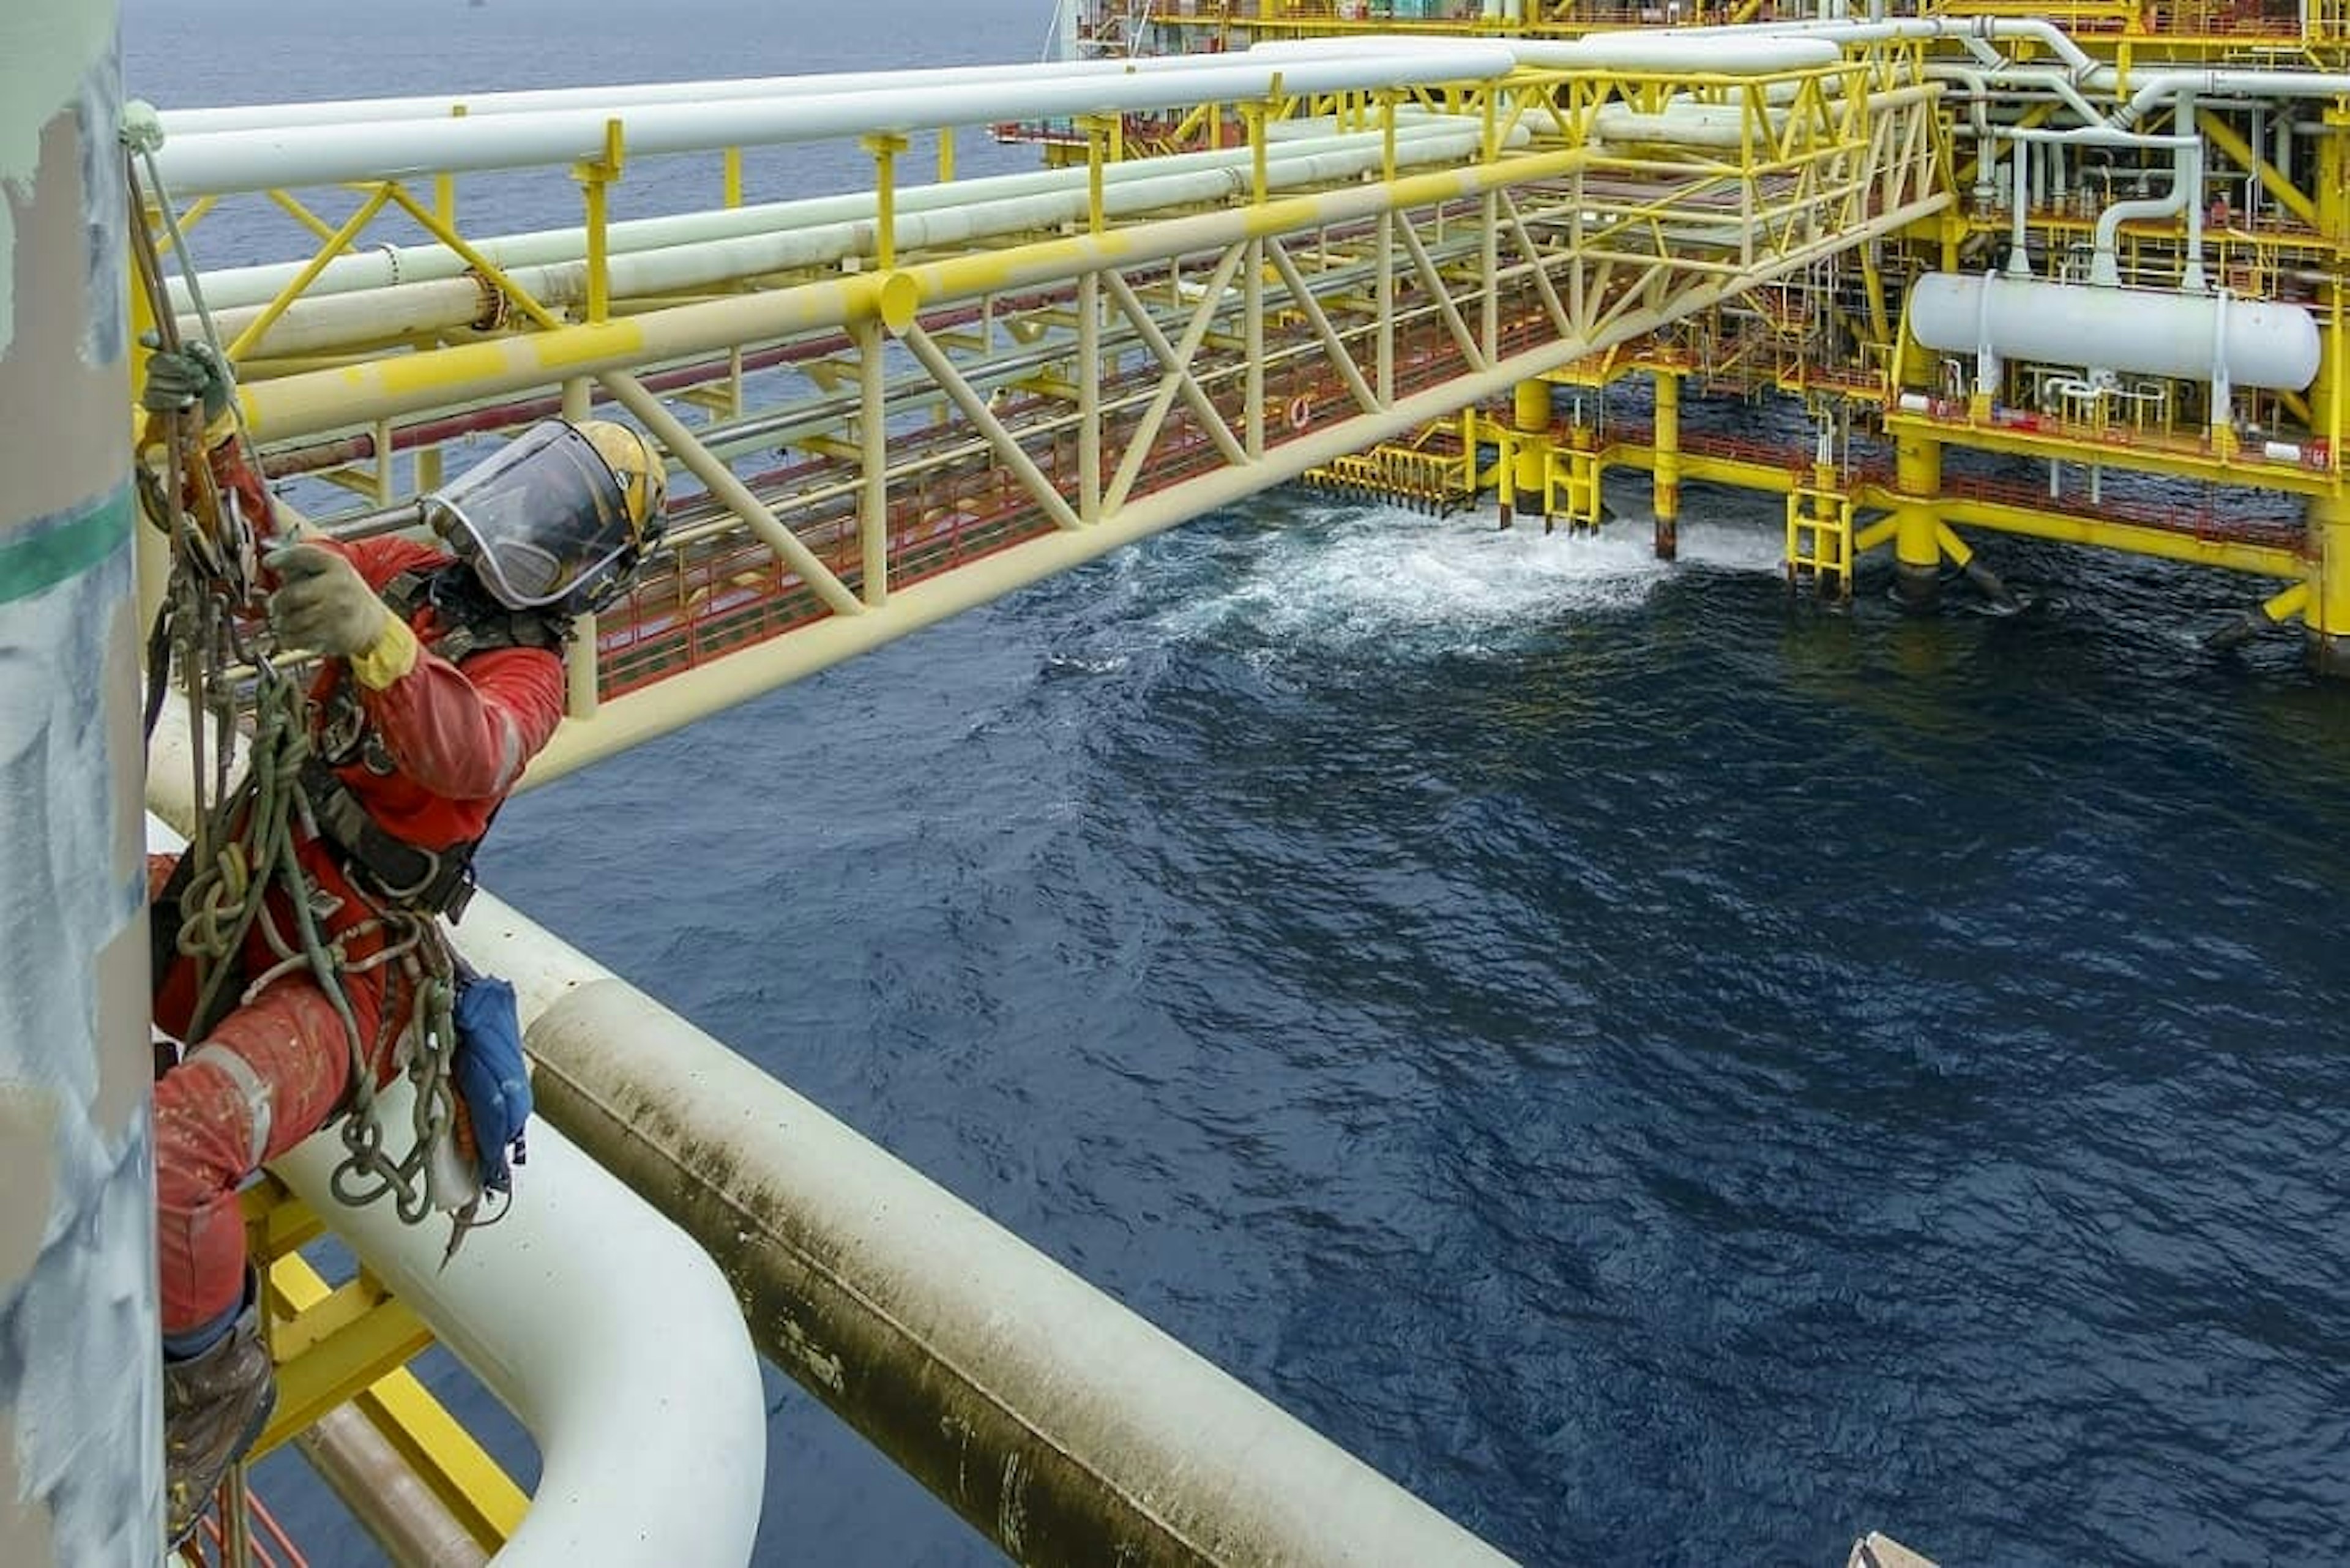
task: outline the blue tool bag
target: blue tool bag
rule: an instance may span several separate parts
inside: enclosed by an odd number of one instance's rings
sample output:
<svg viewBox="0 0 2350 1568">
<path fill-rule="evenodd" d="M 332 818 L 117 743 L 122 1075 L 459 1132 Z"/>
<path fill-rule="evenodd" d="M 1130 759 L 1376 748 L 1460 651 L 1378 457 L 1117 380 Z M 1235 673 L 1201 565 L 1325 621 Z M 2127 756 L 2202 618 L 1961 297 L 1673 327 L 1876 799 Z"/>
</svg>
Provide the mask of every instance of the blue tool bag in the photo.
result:
<svg viewBox="0 0 2350 1568">
<path fill-rule="evenodd" d="M 513 1166 L 525 1162 L 525 1127 L 534 1106 L 525 1065 L 515 992 L 510 982 L 494 976 L 466 974 L 462 977 L 452 1008 L 456 1039 L 452 1068 L 457 1091 L 465 1105 L 477 1148 L 478 1177 L 484 1191 L 511 1193 Z"/>
</svg>

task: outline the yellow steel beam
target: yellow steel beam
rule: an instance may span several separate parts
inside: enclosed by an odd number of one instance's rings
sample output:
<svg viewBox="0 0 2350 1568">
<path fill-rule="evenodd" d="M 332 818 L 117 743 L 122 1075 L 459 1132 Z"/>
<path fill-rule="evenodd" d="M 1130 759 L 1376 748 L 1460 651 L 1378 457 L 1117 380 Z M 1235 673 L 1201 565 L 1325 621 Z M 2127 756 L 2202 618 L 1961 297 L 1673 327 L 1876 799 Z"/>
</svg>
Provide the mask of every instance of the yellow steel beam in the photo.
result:
<svg viewBox="0 0 2350 1568">
<path fill-rule="evenodd" d="M 240 1195 L 250 1254 L 257 1266 L 276 1262 L 324 1233 L 325 1226 L 314 1212 L 273 1177 L 266 1176 Z"/>
<path fill-rule="evenodd" d="M 2202 537 L 2178 531 L 2041 511 L 2033 507 L 1980 499 L 1943 496 L 1933 503 L 1936 514 L 1951 523 L 2062 543 L 2081 545 L 2205 566 L 2213 566 L 2283 579 L 2302 577 L 2308 566 L 2293 547 Z M 1863 484 L 1857 497 L 1866 506 L 1891 506 L 1902 499 L 1886 486 Z"/>
<path fill-rule="evenodd" d="M 494 1552 L 520 1527 L 530 1500 L 494 1459 L 410 1371 L 401 1369 L 387 1376 L 356 1397 L 355 1404 L 473 1539 L 488 1551 Z"/>
<path fill-rule="evenodd" d="M 319 250 L 298 274 L 284 286 L 255 318 L 246 326 L 223 351 L 232 363 L 242 363 L 270 328 L 326 268 L 373 219 L 390 199 L 390 186 L 379 187 L 339 227 L 326 237 Z"/>
<path fill-rule="evenodd" d="M 2282 624 L 2303 614 L 2313 594 L 2312 585 L 2305 579 L 2286 588 L 2262 603 L 2260 609 L 2272 623 Z"/>
<path fill-rule="evenodd" d="M 2196 127 L 2207 141 L 2221 150 L 2234 163 L 2257 176 L 2262 188 L 2313 229 L 2319 227 L 2320 216 L 2316 202 L 2254 150 L 2222 119 L 2206 109 L 2196 111 Z"/>
<path fill-rule="evenodd" d="M 290 1255 L 271 1265 L 268 1288 L 294 1312 L 291 1320 L 279 1324 L 273 1336 L 273 1352 L 278 1359 L 278 1407 L 252 1452 L 258 1458 L 400 1366 L 433 1342 L 432 1334 L 412 1310 L 364 1273 L 330 1292 L 298 1256 Z"/>
<path fill-rule="evenodd" d="M 2337 481 L 2331 472 L 2279 462 L 2231 461 L 2204 451 L 2159 446 L 2142 437 L 2124 443 L 2090 438 L 2085 434 L 2027 429 L 1914 414 L 1887 414 L 1884 421 L 1887 435 L 1898 437 L 1903 431 L 1977 450 L 2232 485 L 2253 486 L 2310 495 L 2332 494 Z"/>
<path fill-rule="evenodd" d="M 1683 481 L 1696 480 L 1740 489 L 1783 495 L 1793 491 L 1799 483 L 1798 475 L 1786 466 L 1690 450 L 1683 446 L 1677 455 L 1679 478 Z M 1655 449 L 1645 444 L 1607 443 L 1599 450 L 1603 463 L 1653 471 L 1656 462 Z"/>
<path fill-rule="evenodd" d="M 353 1404 L 407 1461 L 417 1475 L 485 1551 L 495 1552 L 519 1527 L 529 1504 L 528 1496 L 413 1375 L 401 1366 L 386 1372 L 351 1395 Z M 304 1320 L 312 1313 L 333 1313 L 337 1293 L 297 1254 L 277 1259 L 270 1272 L 270 1289 Z M 307 1207 L 288 1196 L 257 1206 L 248 1198 L 248 1214 L 265 1220 L 288 1212 L 315 1225 Z M 284 1421 L 284 1406 L 292 1400 L 281 1397 L 280 1419 L 274 1420 L 256 1453 L 301 1428 Z M 290 1334 L 283 1329 L 275 1336 L 279 1355 L 286 1355 Z M 294 1376 L 291 1366 L 280 1366 L 281 1390 Z"/>
</svg>

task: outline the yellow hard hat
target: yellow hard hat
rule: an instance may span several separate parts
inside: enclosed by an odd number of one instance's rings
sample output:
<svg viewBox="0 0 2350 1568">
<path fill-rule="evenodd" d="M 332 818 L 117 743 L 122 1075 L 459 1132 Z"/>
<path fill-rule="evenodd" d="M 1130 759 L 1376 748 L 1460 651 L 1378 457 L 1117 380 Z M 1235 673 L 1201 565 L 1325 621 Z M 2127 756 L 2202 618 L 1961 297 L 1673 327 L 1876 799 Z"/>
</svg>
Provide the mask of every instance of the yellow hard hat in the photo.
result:
<svg viewBox="0 0 2350 1568">
<path fill-rule="evenodd" d="M 630 521 L 639 544 L 651 533 L 656 533 L 666 504 L 666 467 L 645 436 L 629 427 L 610 421 L 586 421 L 576 425 L 611 470 L 621 489 Z"/>
</svg>

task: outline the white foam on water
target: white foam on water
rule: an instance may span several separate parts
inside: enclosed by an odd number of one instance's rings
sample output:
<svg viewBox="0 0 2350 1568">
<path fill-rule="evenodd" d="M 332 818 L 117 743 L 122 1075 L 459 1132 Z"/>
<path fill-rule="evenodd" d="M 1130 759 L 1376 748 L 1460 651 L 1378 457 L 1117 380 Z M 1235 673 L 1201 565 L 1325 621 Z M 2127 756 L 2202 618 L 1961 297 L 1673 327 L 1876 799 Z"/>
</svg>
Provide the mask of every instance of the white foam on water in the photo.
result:
<svg viewBox="0 0 2350 1568">
<path fill-rule="evenodd" d="M 1204 634 L 1241 620 L 1277 640 L 1350 644 L 1403 636 L 1424 641 L 1430 633 L 1464 650 L 1570 618 L 1635 612 L 1676 573 L 1693 570 L 1780 572 L 1780 539 L 1752 527 L 1683 524 L 1679 563 L 1656 559 L 1648 522 L 1618 520 L 1597 533 L 1544 532 L 1537 518 L 1501 530 L 1492 513 L 1440 519 L 1392 506 L 1300 508 L 1295 524 L 1219 546 L 1223 581 L 1159 618 L 1160 633 L 1179 638 Z"/>
</svg>

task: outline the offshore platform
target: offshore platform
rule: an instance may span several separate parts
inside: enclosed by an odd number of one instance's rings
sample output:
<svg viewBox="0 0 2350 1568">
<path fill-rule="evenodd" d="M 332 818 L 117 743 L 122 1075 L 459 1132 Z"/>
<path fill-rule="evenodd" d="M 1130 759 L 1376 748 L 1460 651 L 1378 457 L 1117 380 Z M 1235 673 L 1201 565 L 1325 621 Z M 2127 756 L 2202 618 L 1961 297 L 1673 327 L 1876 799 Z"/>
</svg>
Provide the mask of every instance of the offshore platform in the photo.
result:
<svg viewBox="0 0 2350 1568">
<path fill-rule="evenodd" d="M 1497 498 L 1502 512 L 1582 528 L 1605 520 L 1599 479 L 1612 467 L 1648 472 L 1657 554 L 1672 556 L 1683 482 L 1696 480 L 1784 496 L 1788 580 L 1846 597 L 1862 554 L 1890 545 L 1899 598 L 1927 607 L 1954 566 L 2005 601 L 1960 531 L 2017 535 L 2230 569 L 2269 581 L 2241 621 L 2211 629 L 2214 645 L 2298 620 L 2319 668 L 2338 675 L 2350 659 L 2350 552 L 2341 478 L 2344 246 L 2350 239 L 2344 87 L 2350 18 L 2338 5 L 2246 3 L 1877 5 L 1555 4 L 1536 0 L 1269 0 L 1098 5 L 1069 21 L 1082 52 L 1146 55 L 1226 51 L 1307 36 L 1510 40 L 1521 72 L 1560 73 L 1537 107 L 1512 93 L 1502 121 L 1582 151 L 1564 203 L 1532 224 L 1500 202 L 1499 244 L 1572 248 L 1586 265 L 1542 305 L 1587 351 L 1456 416 L 1310 469 L 1310 482 L 1451 509 Z M 1809 432 L 1794 441 L 1690 431 L 1679 415 L 1687 397 L 1783 401 Z M 1124 131 L 1167 151 L 1232 137 L 1211 110 Z"/>
<path fill-rule="evenodd" d="M 26 0 L 0 28 L 21 92 L 1 102 L 0 446 L 16 483 L 0 520 L 0 662 L 20 658 L 0 721 L 0 804 L 42 832 L 0 836 L 0 899 L 18 940 L 0 1054 L 0 1147 L 15 1172 L 0 1218 L 0 1544 L 28 1561 L 136 1561 L 152 1381 L 100 1401 L 57 1394 L 148 1357 L 153 1312 L 136 1303 L 143 1019 L 120 1006 L 139 925 L 136 651 L 165 580 L 160 539 L 131 525 L 122 423 L 145 328 L 215 340 L 240 368 L 239 419 L 269 475 L 323 527 L 362 531 L 531 420 L 600 408 L 655 437 L 678 472 L 667 553 L 574 644 L 567 722 L 524 782 L 535 784 L 1248 494 L 1296 480 L 1532 526 L 1627 527 L 1602 499 L 1610 471 L 1646 472 L 1656 550 L 1672 555 L 1686 483 L 1782 494 L 1790 583 L 1834 598 L 1887 545 L 1898 595 L 1927 607 L 1958 567 L 2000 596 L 1968 537 L 2007 533 L 2209 566 L 2256 578 L 2231 638 L 2297 621 L 2321 670 L 2350 670 L 2350 514 L 2341 475 L 2350 219 L 2350 5 L 2344 0 L 2085 0 L 2033 11 L 1995 0 L 1856 15 L 1688 0 L 1626 5 L 1526 0 L 1132 0 L 1064 10 L 1045 64 L 163 111 L 118 167 L 110 5 Z M 299 1441 L 404 1549 L 567 1563 L 619 1538 L 660 1542 L 629 1561 L 722 1562 L 748 1549 L 741 1489 L 761 1445 L 749 1338 L 1015 1558 L 1075 1561 L 1481 1561 L 1488 1548 L 519 917 L 484 901 L 463 934 L 469 956 L 519 981 L 558 1188 L 541 1222 L 629 1253 L 660 1305 L 609 1303 L 481 1242 L 449 1266 L 335 1207 L 298 1157 L 255 1205 L 287 1403 L 264 1442 Z M 400 1368 L 437 1336 L 525 1415 L 545 1463 L 528 1499 Z M 552 1391 L 587 1357 L 607 1390 L 675 1404 L 686 1342 L 708 1359 L 675 1434 Z M 205 771 L 200 721 L 154 757 L 148 804 L 181 819 Z M 1035 144 L 1042 168 L 958 179 L 958 151 L 982 136 Z M 1687 414 L 1715 398 L 1782 402 L 1789 413 L 1733 439 Z M 498 1338 L 506 1302 L 552 1291 L 570 1333 Z M 364 1267 L 338 1282 L 303 1261 L 323 1219 L 353 1236 Z M 280 260 L 216 265 L 209 235 L 267 233 Z M 521 192 L 577 220 L 522 233 L 501 222 Z M 813 145 L 860 178 L 820 192 L 797 158 Z M 123 258 L 151 243 L 171 275 L 129 289 Z M 672 1326 L 663 1345 L 624 1343 L 648 1314 Z"/>
</svg>

